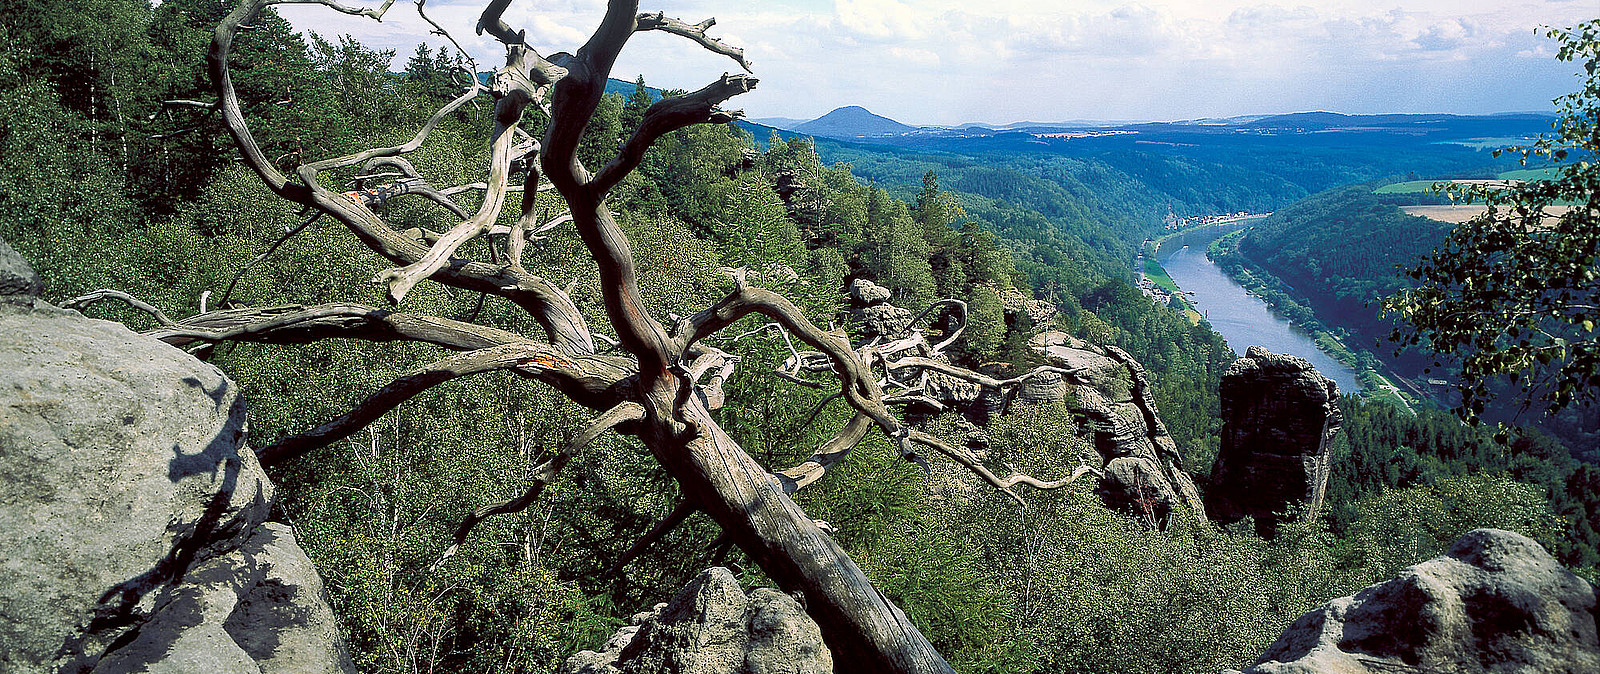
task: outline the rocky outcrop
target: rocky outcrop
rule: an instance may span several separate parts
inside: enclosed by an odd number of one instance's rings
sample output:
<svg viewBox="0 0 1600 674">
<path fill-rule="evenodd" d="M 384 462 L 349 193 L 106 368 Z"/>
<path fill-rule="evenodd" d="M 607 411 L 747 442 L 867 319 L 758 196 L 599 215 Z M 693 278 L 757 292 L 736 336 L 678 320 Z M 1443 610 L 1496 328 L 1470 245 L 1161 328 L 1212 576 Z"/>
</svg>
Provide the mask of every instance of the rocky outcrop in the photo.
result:
<svg viewBox="0 0 1600 674">
<path fill-rule="evenodd" d="M 3 241 L 0 241 L 0 303 L 29 304 L 42 294 L 43 289 L 41 281 L 36 273 L 21 255 Z"/>
<path fill-rule="evenodd" d="M 909 310 L 890 304 L 888 301 L 892 295 L 890 290 L 864 279 L 854 280 L 849 288 L 850 310 L 864 340 L 876 337 L 891 339 L 904 336 L 913 316 Z"/>
<path fill-rule="evenodd" d="M 1045 330 L 1057 312 L 1056 307 L 1051 302 L 1035 299 L 1014 288 L 1006 288 L 998 292 L 1005 313 L 1012 318 L 1012 325 L 1023 316 L 1027 316 L 1032 325 L 1039 330 Z"/>
<path fill-rule="evenodd" d="M 716 566 L 702 572 L 669 602 L 633 617 L 630 625 L 619 630 L 599 652 L 583 651 L 569 658 L 560 669 L 562 674 L 825 674 L 832 671 L 832 660 L 818 627 L 793 598 L 775 590 L 759 587 L 747 595 L 729 570 Z"/>
<path fill-rule="evenodd" d="M 1220 450 L 1206 499 L 1207 511 L 1213 519 L 1225 523 L 1253 516 L 1261 533 L 1270 535 L 1285 513 L 1305 508 L 1312 512 L 1320 509 L 1330 470 L 1328 450 L 1342 423 L 1337 385 L 1302 358 L 1272 353 L 1258 346 L 1250 346 L 1245 356 L 1225 370 L 1219 389 L 1223 422 Z"/>
<path fill-rule="evenodd" d="M 1059 332 L 1046 332 L 1035 337 L 1031 346 L 1053 365 L 1071 371 L 1071 375 L 1055 378 L 1072 410 L 1082 417 L 1093 434 L 1093 442 L 1104 463 L 1097 492 L 1109 506 L 1138 516 L 1155 526 L 1164 527 L 1174 509 L 1182 506 L 1198 517 L 1203 511 L 1195 484 L 1182 467 L 1182 457 L 1159 415 L 1144 367 L 1128 353 L 1114 346 L 1097 346 Z M 1049 391 L 1040 400 L 1057 399 L 1054 388 L 1039 387 L 1034 390 Z M 1025 388 L 1017 395 L 1026 400 L 1030 391 Z"/>
<path fill-rule="evenodd" d="M 1446 555 L 1403 570 L 1398 578 L 1366 588 L 1353 596 L 1336 599 L 1296 620 L 1246 674 L 1378 674 L 1391 672 L 1572 674 L 1600 672 L 1600 642 L 1596 628 L 1596 596 L 1593 586 L 1565 569 L 1532 539 L 1506 530 L 1478 529 L 1463 535 Z"/>
<path fill-rule="evenodd" d="M 1047 331 L 1033 337 L 1031 348 L 1059 371 L 1041 372 L 1016 385 L 1002 388 L 983 385 L 938 372 L 925 373 L 924 393 L 943 408 L 960 412 L 967 420 L 983 425 L 1015 403 L 1067 402 L 1084 423 L 1099 454 L 1103 474 L 1097 490 L 1109 506 L 1139 516 L 1153 526 L 1164 528 L 1176 508 L 1185 508 L 1204 522 L 1203 507 L 1193 480 L 1182 470 L 1182 458 L 1159 415 L 1144 367 L 1127 352 L 1113 346 L 1097 346 L 1058 331 Z M 857 280 L 850 287 L 851 308 L 864 337 L 898 338 L 904 334 L 913 314 L 889 303 L 891 292 L 866 280 Z M 1008 315 L 1026 314 L 1035 325 L 1049 325 L 1055 310 L 1012 289 L 1002 294 Z M 991 363 L 980 368 L 983 374 L 1001 381 L 1019 376 L 1007 363 Z M 980 434 L 966 443 L 979 448 L 984 444 Z"/>
<path fill-rule="evenodd" d="M 353 671 L 337 639 L 331 611 L 322 598 L 320 580 L 286 528 L 265 524 L 273 489 L 243 441 L 245 416 L 236 386 L 217 369 L 116 323 L 88 319 L 38 300 L 35 282 L 5 283 L 6 299 L 0 307 L 0 443 L 0 653 L 0 669 L 7 672 L 102 671 L 310 672 Z M 6 248 L 0 248 L 0 278 L 35 278 Z"/>
</svg>

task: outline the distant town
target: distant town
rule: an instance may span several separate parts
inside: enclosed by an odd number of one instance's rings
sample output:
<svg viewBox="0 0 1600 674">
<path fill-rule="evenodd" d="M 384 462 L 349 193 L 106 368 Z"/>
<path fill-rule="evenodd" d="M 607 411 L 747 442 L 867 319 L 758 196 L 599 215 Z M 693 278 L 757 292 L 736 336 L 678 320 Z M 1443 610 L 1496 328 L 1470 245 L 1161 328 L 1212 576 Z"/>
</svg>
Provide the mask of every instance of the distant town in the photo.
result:
<svg viewBox="0 0 1600 674">
<path fill-rule="evenodd" d="M 1166 219 L 1165 230 L 1179 230 L 1191 227 L 1210 224 L 1220 226 L 1231 224 L 1239 220 L 1265 217 L 1270 216 L 1272 212 L 1258 213 L 1252 213 L 1244 211 L 1229 213 L 1182 217 L 1170 216 Z"/>
</svg>

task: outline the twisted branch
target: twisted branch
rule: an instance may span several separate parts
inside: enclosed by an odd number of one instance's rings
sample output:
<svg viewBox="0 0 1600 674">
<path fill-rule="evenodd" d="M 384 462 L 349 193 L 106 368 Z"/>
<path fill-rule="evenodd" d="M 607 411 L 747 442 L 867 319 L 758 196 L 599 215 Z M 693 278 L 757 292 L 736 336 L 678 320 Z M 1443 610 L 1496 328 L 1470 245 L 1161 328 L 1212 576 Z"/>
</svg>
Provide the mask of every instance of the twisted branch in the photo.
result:
<svg viewBox="0 0 1600 674">
<path fill-rule="evenodd" d="M 709 18 L 699 24 L 691 25 L 677 19 L 666 17 L 662 11 L 654 14 L 640 14 L 636 17 L 635 32 L 659 31 L 687 38 L 697 42 L 711 52 L 729 57 L 739 64 L 747 73 L 753 72 L 751 64 L 745 57 L 743 49 L 731 46 L 707 35 L 706 31 L 717 23 L 714 18 Z"/>
<path fill-rule="evenodd" d="M 418 369 L 400 377 L 371 395 L 350 411 L 311 430 L 285 438 L 257 452 L 262 466 L 271 467 L 352 434 L 412 397 L 442 383 L 464 376 L 492 371 L 514 369 L 554 369 L 575 367 L 569 355 L 551 345 L 527 341 L 520 341 L 454 355 Z"/>
<path fill-rule="evenodd" d="M 102 300 L 117 300 L 148 314 L 163 326 L 172 326 L 178 324 L 159 308 L 143 301 L 125 292 L 108 289 L 100 289 L 62 303 L 63 308 L 82 310 L 89 305 Z"/>
<path fill-rule="evenodd" d="M 1100 471 L 1088 465 L 1083 465 L 1076 469 L 1069 477 L 1056 481 L 1042 481 L 1022 473 L 1013 473 L 1009 478 L 1001 479 L 985 467 L 980 459 L 969 450 L 952 445 L 937 437 L 921 431 L 911 430 L 909 439 L 913 442 L 932 448 L 956 461 L 1025 508 L 1027 503 L 1010 488 L 1018 484 L 1025 484 L 1041 490 L 1050 490 L 1064 487 L 1086 474 L 1093 473 L 1099 475 Z"/>
<path fill-rule="evenodd" d="M 436 570 L 447 560 L 455 555 L 473 529 L 484 520 L 495 515 L 516 513 L 524 510 L 533 503 L 544 489 L 579 451 L 590 444 L 604 432 L 621 424 L 639 420 L 644 417 L 643 407 L 633 402 L 623 402 L 602 413 L 586 428 L 561 447 L 554 457 L 534 468 L 533 484 L 519 497 L 480 508 L 472 513 L 459 524 L 453 536 L 453 541 L 430 567 L 430 571 Z"/>
</svg>

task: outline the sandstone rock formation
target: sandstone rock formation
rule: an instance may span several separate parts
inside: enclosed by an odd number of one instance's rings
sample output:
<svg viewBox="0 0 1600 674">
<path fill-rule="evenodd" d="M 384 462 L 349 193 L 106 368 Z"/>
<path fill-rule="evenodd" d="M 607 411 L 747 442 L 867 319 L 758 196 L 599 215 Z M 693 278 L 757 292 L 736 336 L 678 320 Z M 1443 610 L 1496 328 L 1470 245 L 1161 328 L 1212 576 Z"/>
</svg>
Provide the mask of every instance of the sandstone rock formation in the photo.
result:
<svg viewBox="0 0 1600 674">
<path fill-rule="evenodd" d="M 1102 476 L 1097 490 L 1109 506 L 1141 517 L 1153 527 L 1165 528 L 1175 508 L 1184 508 L 1204 522 L 1202 502 L 1192 479 L 1183 471 L 1181 455 L 1159 415 L 1143 366 L 1116 346 L 1097 346 L 1055 330 L 1035 334 L 1030 346 L 1057 370 L 1036 372 L 1018 384 L 1004 387 L 982 384 L 932 370 L 924 374 L 921 386 L 926 396 L 946 410 L 955 410 L 974 423 L 984 424 L 1016 402 L 1035 403 L 1065 401 L 1084 422 L 1100 455 Z M 851 308 L 864 337 L 892 339 L 904 336 L 913 315 L 889 303 L 891 292 L 866 280 L 856 280 L 850 287 Z M 1055 310 L 1014 290 L 1002 294 L 1007 313 L 1017 320 L 1025 313 L 1034 325 L 1049 326 Z M 994 363 L 978 368 L 985 376 L 1002 381 L 1019 376 L 1008 363 Z M 966 443 L 979 449 L 985 444 L 980 434 Z"/>
<path fill-rule="evenodd" d="M 273 490 L 243 440 L 245 413 L 235 385 L 215 368 L 114 322 L 92 320 L 38 300 L 38 278 L 7 245 L 0 246 L 0 485 L 0 670 L 11 672 L 126 672 L 130 671 L 285 672 L 353 671 L 341 646 L 317 576 L 285 527 L 265 524 Z"/>
<path fill-rule="evenodd" d="M 1574 674 L 1600 672 L 1600 641 L 1596 628 L 1596 595 L 1589 583 L 1562 568 L 1542 547 L 1527 537 L 1506 530 L 1480 529 L 1466 533 L 1446 555 L 1403 570 L 1398 578 L 1366 588 L 1353 596 L 1336 599 L 1296 620 L 1246 674 L 1377 674 L 1390 672 Z"/>
<path fill-rule="evenodd" d="M 892 293 L 887 289 L 863 278 L 853 281 L 849 289 L 849 295 L 851 311 L 866 340 L 876 337 L 892 338 L 903 336 L 913 317 L 909 310 L 888 303 Z"/>
<path fill-rule="evenodd" d="M 1305 359 L 1273 353 L 1253 345 L 1224 372 L 1220 388 L 1223 425 L 1221 444 L 1205 506 L 1212 519 L 1225 523 L 1252 516 L 1263 535 L 1271 535 L 1282 514 L 1305 507 L 1314 512 L 1320 508 L 1330 469 L 1328 450 L 1342 423 L 1337 385 L 1321 374 Z"/>
<path fill-rule="evenodd" d="M 1052 364 L 1074 373 L 1060 379 L 1064 392 L 1070 388 L 1069 403 L 1074 412 L 1082 416 L 1094 434 L 1094 444 L 1105 465 L 1097 491 L 1109 506 L 1140 516 L 1153 525 L 1164 526 L 1174 509 L 1181 506 L 1203 520 L 1201 501 L 1194 483 L 1182 467 L 1182 457 L 1159 415 L 1145 370 L 1134 358 L 1116 346 L 1097 346 L 1059 332 L 1046 332 L 1035 337 L 1031 345 Z M 1018 394 L 1023 400 L 1029 399 L 1030 392 L 1026 387 Z M 1059 399 L 1052 389 L 1044 399 Z"/>
<path fill-rule="evenodd" d="M 583 651 L 569 658 L 559 671 L 563 674 L 822 674 L 832 672 L 832 659 L 818 628 L 794 599 L 773 589 L 758 588 L 746 595 L 731 572 L 719 566 L 705 570 L 670 601 L 633 617 L 632 624 L 618 631 L 599 652 Z"/>
<path fill-rule="evenodd" d="M 1058 311 L 1051 302 L 1035 299 L 1014 288 L 1007 288 L 997 292 L 1003 304 L 1004 311 L 1007 315 L 1018 317 L 1024 314 L 1037 329 L 1044 330 Z"/>
</svg>

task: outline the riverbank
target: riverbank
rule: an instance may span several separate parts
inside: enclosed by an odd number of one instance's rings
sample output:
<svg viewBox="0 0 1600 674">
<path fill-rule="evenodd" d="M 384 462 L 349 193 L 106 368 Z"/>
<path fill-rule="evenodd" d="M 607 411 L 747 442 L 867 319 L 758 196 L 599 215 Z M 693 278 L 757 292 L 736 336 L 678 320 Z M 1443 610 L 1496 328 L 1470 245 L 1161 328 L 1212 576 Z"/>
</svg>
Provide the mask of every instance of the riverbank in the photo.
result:
<svg viewBox="0 0 1600 674">
<path fill-rule="evenodd" d="M 1353 349 L 1345 343 L 1343 336 L 1322 322 L 1308 305 L 1295 298 L 1293 288 L 1253 263 L 1238 250 L 1238 243 L 1248 230 L 1241 230 L 1222 235 L 1208 244 L 1207 256 L 1230 278 L 1267 304 L 1272 311 L 1310 335 L 1318 349 L 1354 372 L 1368 398 L 1384 401 L 1401 408 L 1416 416 L 1416 406 L 1423 404 L 1420 397 L 1401 388 L 1396 381 L 1382 372 L 1386 368 L 1376 356 L 1364 350 Z"/>
<path fill-rule="evenodd" d="M 1170 276 L 1159 261 L 1163 247 L 1168 244 L 1187 239 L 1197 234 L 1210 234 L 1216 237 L 1218 230 L 1229 231 L 1243 227 L 1267 217 L 1271 214 L 1253 214 L 1238 217 L 1206 222 L 1168 233 L 1156 239 L 1146 239 L 1136 262 L 1135 271 L 1143 290 L 1146 282 L 1170 298 L 1175 298 L 1177 306 L 1193 324 L 1198 324 L 1204 317 L 1196 308 L 1193 302 Z"/>
</svg>

